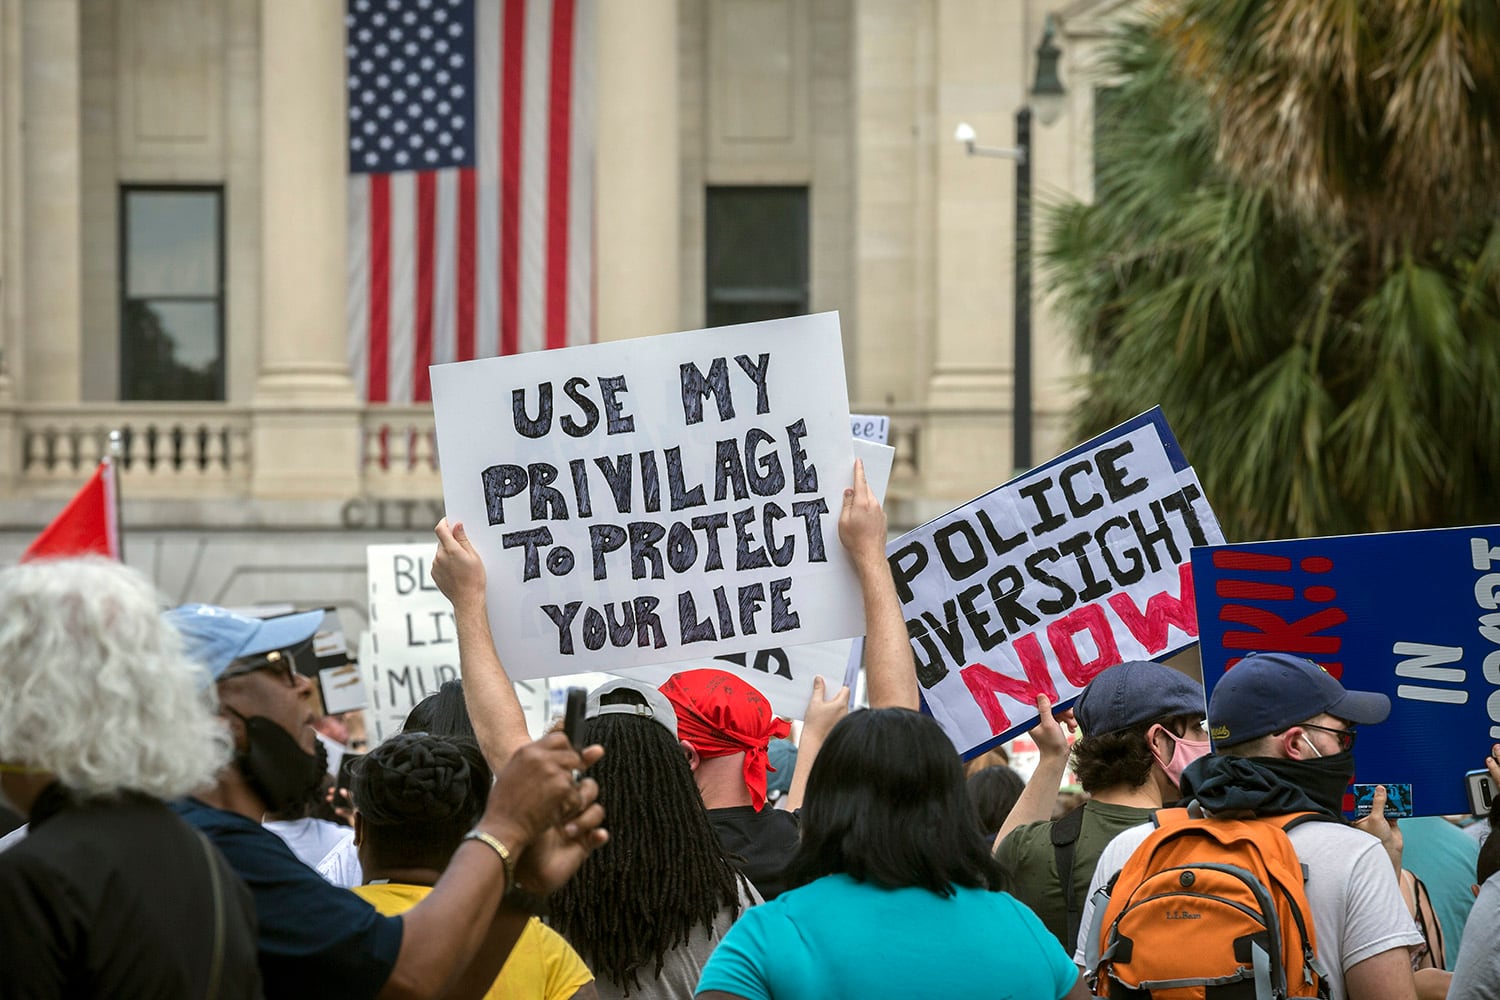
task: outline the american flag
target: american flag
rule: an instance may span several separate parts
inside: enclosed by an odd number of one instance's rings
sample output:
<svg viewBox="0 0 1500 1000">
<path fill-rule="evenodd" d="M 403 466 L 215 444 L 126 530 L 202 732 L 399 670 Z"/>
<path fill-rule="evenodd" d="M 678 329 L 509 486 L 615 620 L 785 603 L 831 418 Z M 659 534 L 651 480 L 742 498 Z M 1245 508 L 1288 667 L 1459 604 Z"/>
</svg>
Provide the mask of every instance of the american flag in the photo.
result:
<svg viewBox="0 0 1500 1000">
<path fill-rule="evenodd" d="M 348 345 L 353 376 L 369 402 L 430 401 L 429 364 L 591 342 L 594 326 L 595 0 L 346 0 L 349 170 Z"/>
</svg>

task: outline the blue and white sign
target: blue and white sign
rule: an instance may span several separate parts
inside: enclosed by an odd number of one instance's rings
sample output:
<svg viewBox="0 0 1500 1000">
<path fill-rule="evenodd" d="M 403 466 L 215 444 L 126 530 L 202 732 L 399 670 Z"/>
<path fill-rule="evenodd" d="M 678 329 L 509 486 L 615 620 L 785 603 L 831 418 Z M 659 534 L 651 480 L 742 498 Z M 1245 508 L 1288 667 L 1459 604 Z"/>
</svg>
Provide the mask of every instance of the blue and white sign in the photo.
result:
<svg viewBox="0 0 1500 1000">
<path fill-rule="evenodd" d="M 1193 550 L 1204 680 L 1209 690 L 1236 661 L 1253 651 L 1299 654 L 1317 662 L 1349 688 L 1383 692 L 1393 700 L 1388 722 L 1364 730 L 1355 748 L 1357 783 L 1410 783 L 1416 815 L 1461 814 L 1469 811 L 1463 774 L 1479 765 L 1500 736 L 1500 525 L 1213 546 Z"/>
</svg>

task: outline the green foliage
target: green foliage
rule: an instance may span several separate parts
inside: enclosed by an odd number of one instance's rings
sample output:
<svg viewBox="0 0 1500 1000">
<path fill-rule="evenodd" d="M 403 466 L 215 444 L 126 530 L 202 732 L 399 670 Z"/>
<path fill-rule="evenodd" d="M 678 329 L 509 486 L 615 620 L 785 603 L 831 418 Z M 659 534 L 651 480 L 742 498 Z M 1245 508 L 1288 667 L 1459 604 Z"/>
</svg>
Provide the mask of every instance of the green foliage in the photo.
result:
<svg viewBox="0 0 1500 1000">
<path fill-rule="evenodd" d="M 1089 437 L 1155 404 L 1162 405 L 1230 538 L 1243 540 L 1500 521 L 1500 226 L 1493 215 L 1467 218 L 1418 251 L 1397 248 L 1363 230 L 1287 211 L 1273 182 L 1231 173 L 1218 156 L 1221 137 L 1217 113 L 1201 87 L 1180 72 L 1170 33 L 1144 26 L 1127 29 L 1113 45 L 1111 72 L 1123 85 L 1098 128 L 1099 179 L 1094 204 L 1064 203 L 1046 215 L 1045 278 L 1091 365 L 1075 415 L 1076 434 Z"/>
</svg>

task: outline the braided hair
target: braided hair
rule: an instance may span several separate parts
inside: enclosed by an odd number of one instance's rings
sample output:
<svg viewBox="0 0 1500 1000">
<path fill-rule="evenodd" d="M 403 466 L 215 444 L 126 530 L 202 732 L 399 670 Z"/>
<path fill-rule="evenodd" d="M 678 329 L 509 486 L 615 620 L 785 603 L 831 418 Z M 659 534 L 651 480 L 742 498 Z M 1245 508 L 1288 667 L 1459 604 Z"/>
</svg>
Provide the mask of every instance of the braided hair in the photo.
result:
<svg viewBox="0 0 1500 1000">
<path fill-rule="evenodd" d="M 550 897 L 550 924 L 573 945 L 599 977 L 625 990 L 640 989 L 643 969 L 648 981 L 661 976 L 667 953 L 688 941 L 695 926 L 711 930 L 717 917 L 727 906 L 735 919 L 740 913 L 740 876 L 723 853 L 682 750 L 667 729 L 653 720 L 611 713 L 591 720 L 585 725 L 585 744 L 601 743 L 608 753 L 590 772 L 598 781 L 611 836 L 609 846 L 590 855 L 576 876 Z"/>
<path fill-rule="evenodd" d="M 404 733 L 391 737 L 360 760 L 353 770 L 351 796 L 363 819 L 364 835 L 373 856 L 381 866 L 444 869 L 468 829 L 482 816 L 491 784 L 491 772 L 478 746 L 472 741 L 423 733 Z"/>
</svg>

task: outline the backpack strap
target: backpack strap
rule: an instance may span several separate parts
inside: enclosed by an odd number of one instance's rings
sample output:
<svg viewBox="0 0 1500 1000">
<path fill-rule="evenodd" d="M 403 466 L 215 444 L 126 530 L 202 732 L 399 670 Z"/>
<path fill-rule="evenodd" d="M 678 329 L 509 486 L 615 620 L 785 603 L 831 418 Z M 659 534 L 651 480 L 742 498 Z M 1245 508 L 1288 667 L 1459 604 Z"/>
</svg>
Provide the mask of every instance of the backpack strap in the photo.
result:
<svg viewBox="0 0 1500 1000">
<path fill-rule="evenodd" d="M 1052 824 L 1050 837 L 1053 848 L 1058 876 L 1063 892 L 1065 907 L 1065 922 L 1068 939 L 1076 950 L 1083 906 L 1077 901 L 1073 875 L 1076 842 L 1081 832 L 1084 805 L 1079 805 Z"/>
</svg>

